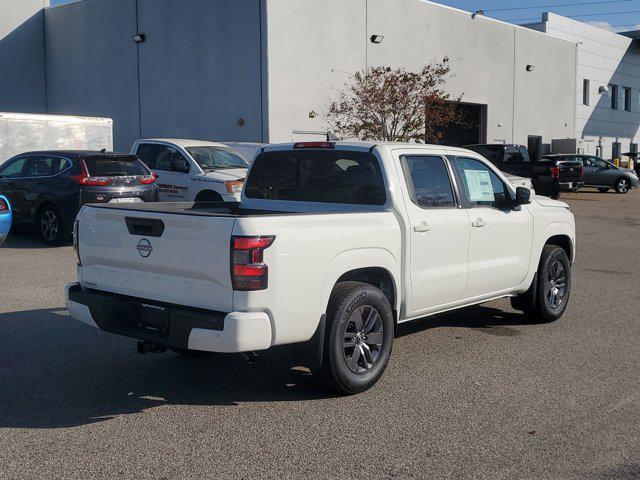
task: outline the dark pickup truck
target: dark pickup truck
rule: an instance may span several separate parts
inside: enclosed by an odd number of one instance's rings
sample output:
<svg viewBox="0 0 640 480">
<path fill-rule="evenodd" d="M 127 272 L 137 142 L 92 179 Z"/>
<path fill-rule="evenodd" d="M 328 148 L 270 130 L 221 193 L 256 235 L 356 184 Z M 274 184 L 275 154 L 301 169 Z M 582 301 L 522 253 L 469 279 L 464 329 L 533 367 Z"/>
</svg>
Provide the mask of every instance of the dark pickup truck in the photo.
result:
<svg viewBox="0 0 640 480">
<path fill-rule="evenodd" d="M 502 171 L 515 175 L 531 179 L 533 187 L 538 194 L 555 198 L 559 197 L 561 191 L 576 191 L 584 185 L 583 175 L 584 175 L 582 162 L 578 161 L 547 158 L 536 160 L 531 159 L 526 146 L 511 144 L 477 144 L 464 147 L 485 157 Z"/>
</svg>

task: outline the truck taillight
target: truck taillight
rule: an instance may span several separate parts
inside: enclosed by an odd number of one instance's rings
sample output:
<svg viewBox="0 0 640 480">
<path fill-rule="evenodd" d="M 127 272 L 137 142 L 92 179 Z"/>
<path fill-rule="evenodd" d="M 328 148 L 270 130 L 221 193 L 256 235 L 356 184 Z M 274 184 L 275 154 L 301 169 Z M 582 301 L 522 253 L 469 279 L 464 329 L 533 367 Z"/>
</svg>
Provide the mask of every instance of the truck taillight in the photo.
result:
<svg viewBox="0 0 640 480">
<path fill-rule="evenodd" d="M 244 291 L 263 290 L 267 288 L 268 284 L 268 267 L 264 264 L 263 257 L 264 250 L 273 244 L 276 236 L 233 236 L 231 242 L 231 277 L 234 290 Z"/>
<path fill-rule="evenodd" d="M 560 167 L 558 166 L 554 166 L 550 168 L 550 170 L 552 178 L 557 179 L 559 178 L 560 172 Z"/>
<path fill-rule="evenodd" d="M 79 220 L 76 219 L 74 222 L 73 231 L 73 248 L 75 252 L 77 259 L 77 266 L 82 266 L 79 250 Z"/>
</svg>

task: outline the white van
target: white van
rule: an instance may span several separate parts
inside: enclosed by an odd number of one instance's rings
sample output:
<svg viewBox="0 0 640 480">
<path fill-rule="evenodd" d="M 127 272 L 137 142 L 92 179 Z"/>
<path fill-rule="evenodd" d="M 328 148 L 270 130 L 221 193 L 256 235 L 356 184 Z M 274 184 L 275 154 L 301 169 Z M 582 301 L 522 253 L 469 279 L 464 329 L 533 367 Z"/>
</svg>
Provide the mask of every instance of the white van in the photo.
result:
<svg viewBox="0 0 640 480">
<path fill-rule="evenodd" d="M 158 177 L 159 201 L 239 201 L 243 183 L 247 173 L 248 163 L 237 151 L 224 144 L 200 140 L 174 139 L 162 139 L 141 139 L 134 142 L 130 153 L 137 155 Z"/>
</svg>

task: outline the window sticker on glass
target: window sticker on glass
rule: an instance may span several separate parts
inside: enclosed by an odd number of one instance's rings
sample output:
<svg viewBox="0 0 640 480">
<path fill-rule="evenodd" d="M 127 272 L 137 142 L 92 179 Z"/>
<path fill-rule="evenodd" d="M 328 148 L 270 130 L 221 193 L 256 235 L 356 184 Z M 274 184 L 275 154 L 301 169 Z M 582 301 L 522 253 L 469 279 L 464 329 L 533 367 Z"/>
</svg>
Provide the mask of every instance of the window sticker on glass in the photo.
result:
<svg viewBox="0 0 640 480">
<path fill-rule="evenodd" d="M 487 201 L 492 202 L 494 201 L 494 194 L 490 175 L 488 171 L 482 170 L 464 170 L 464 173 L 469 193 L 469 200 L 473 202 L 483 202 Z"/>
</svg>

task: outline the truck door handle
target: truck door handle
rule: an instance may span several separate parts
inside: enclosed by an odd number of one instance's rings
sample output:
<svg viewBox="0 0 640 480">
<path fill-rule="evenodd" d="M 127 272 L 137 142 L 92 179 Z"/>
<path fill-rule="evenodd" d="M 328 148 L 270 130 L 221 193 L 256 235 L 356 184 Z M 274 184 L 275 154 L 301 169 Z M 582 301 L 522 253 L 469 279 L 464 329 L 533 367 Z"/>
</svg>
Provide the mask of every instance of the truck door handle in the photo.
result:
<svg viewBox="0 0 640 480">
<path fill-rule="evenodd" d="M 476 228 L 480 228 L 485 226 L 486 225 L 486 221 L 481 217 L 479 217 L 475 219 L 477 220 L 472 221 L 471 225 Z"/>
<path fill-rule="evenodd" d="M 428 231 L 432 228 L 430 224 L 424 221 L 417 225 L 413 227 L 414 232 L 423 233 Z"/>
</svg>

